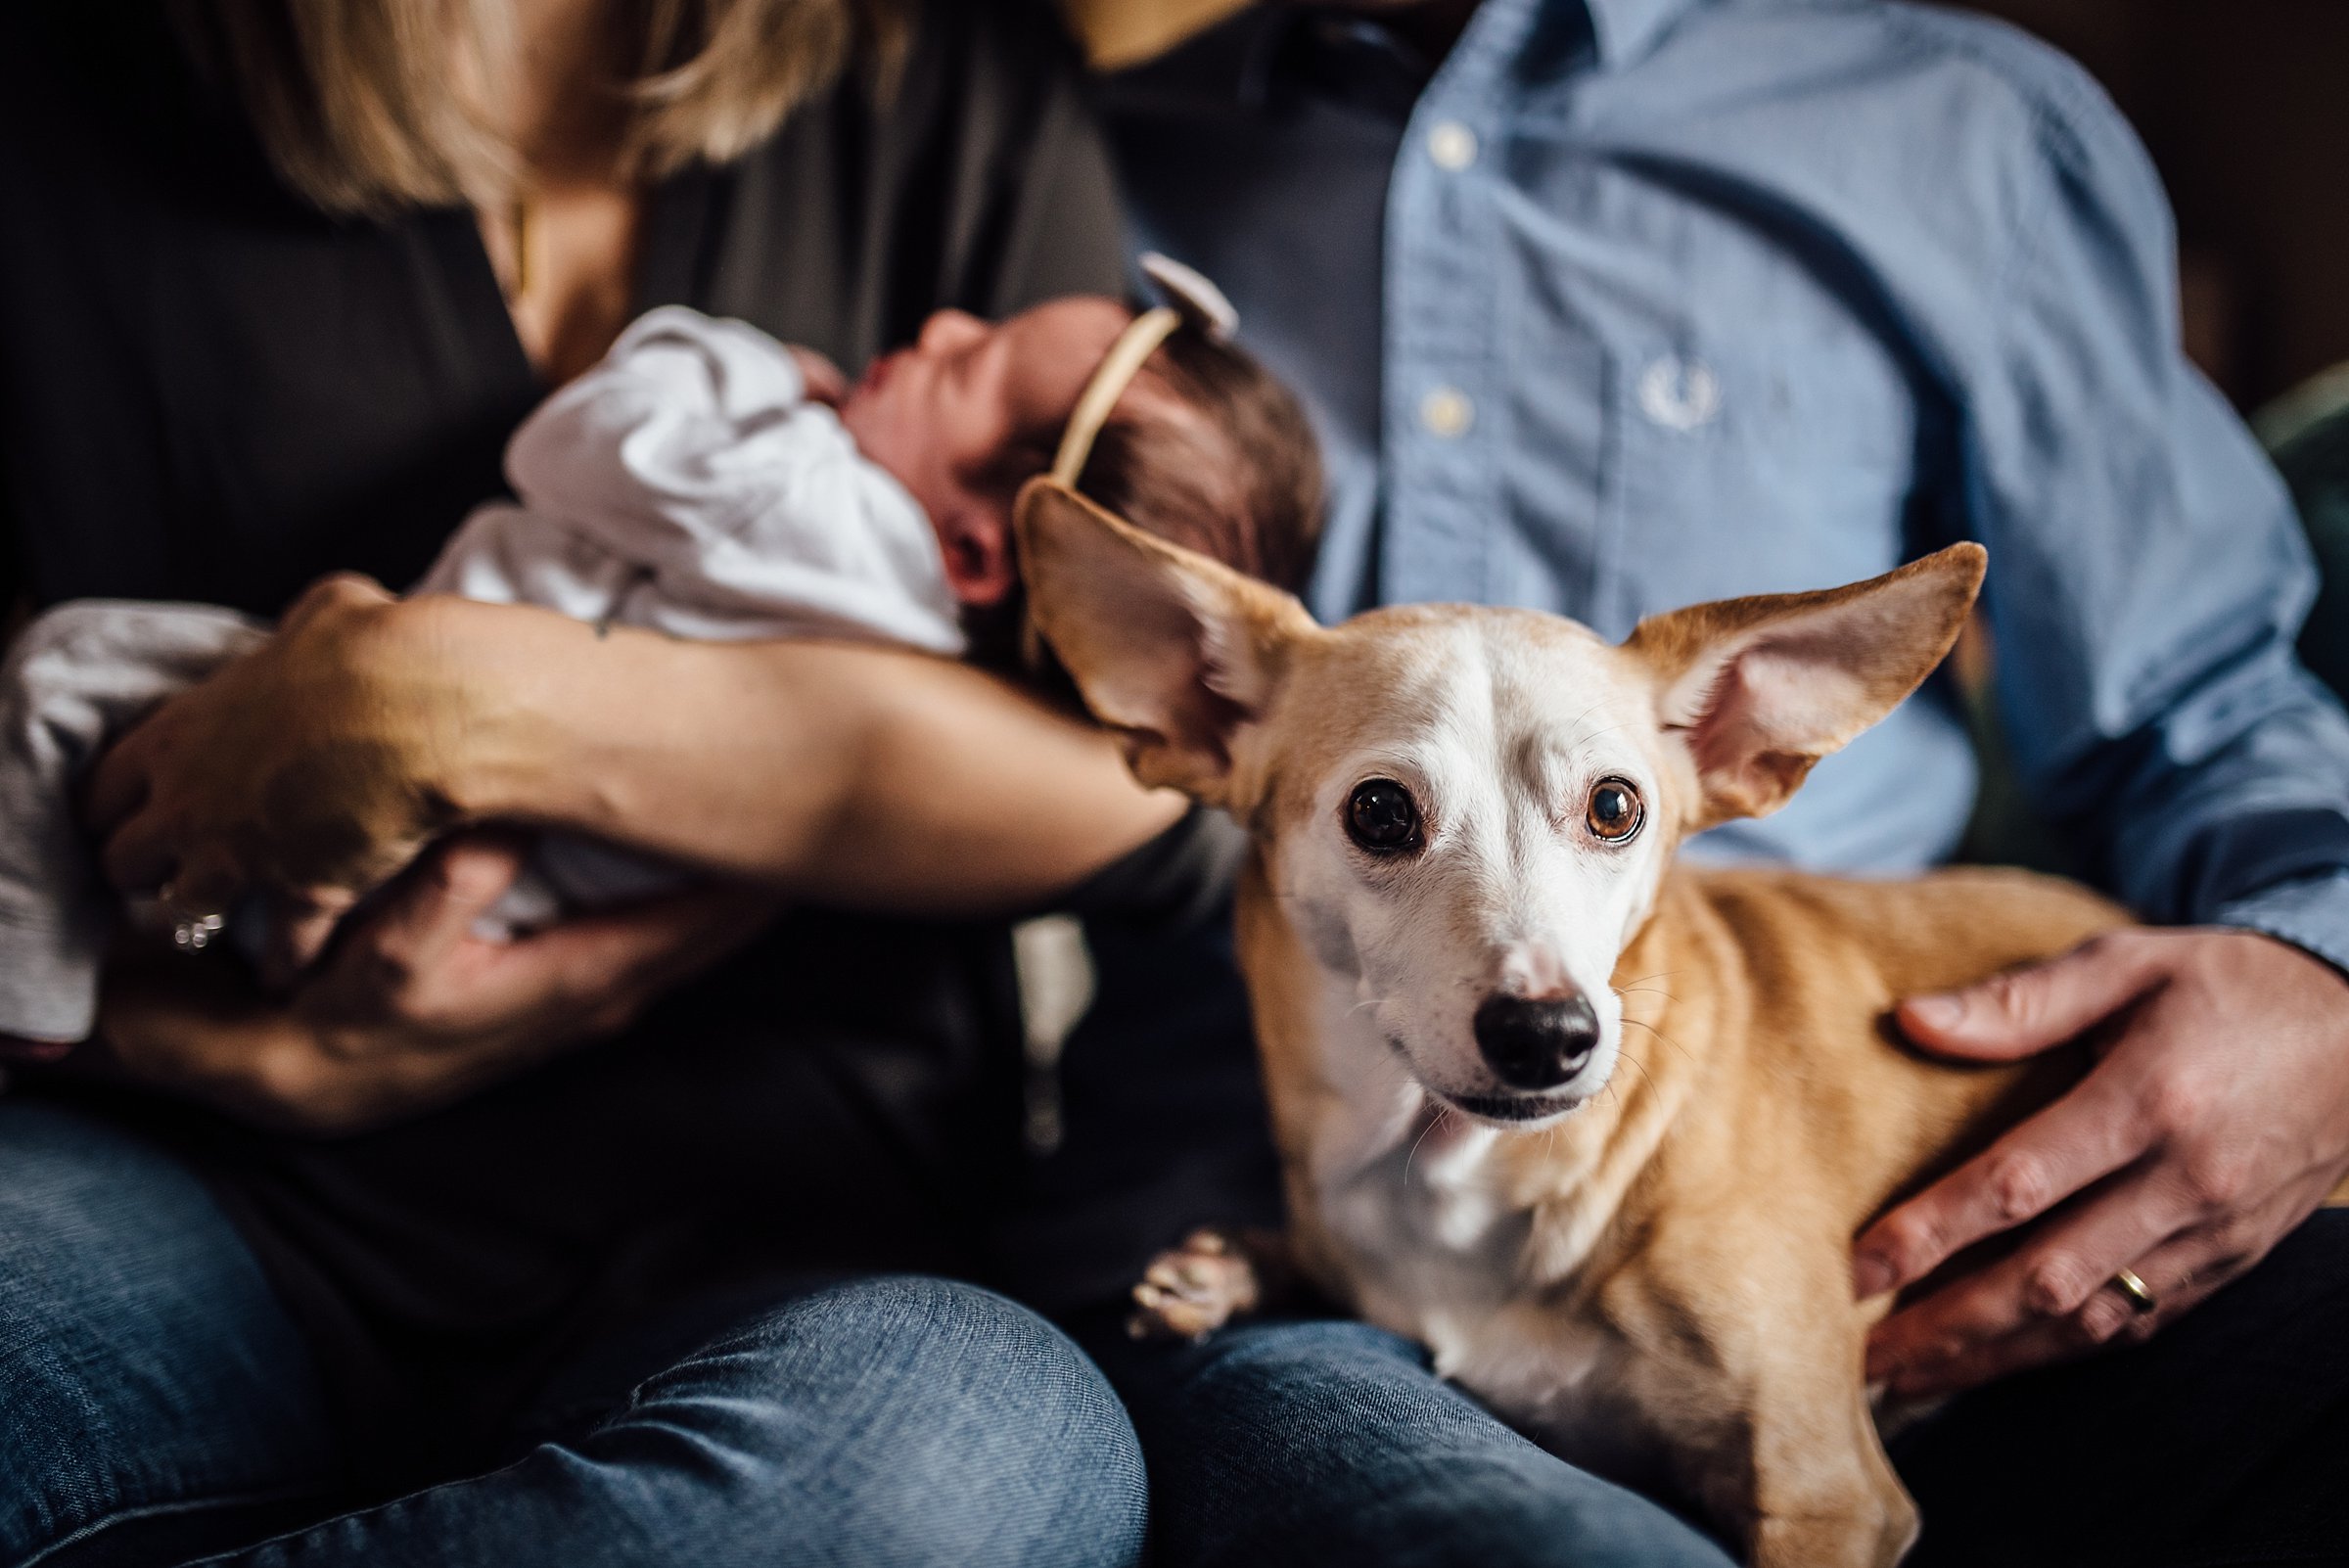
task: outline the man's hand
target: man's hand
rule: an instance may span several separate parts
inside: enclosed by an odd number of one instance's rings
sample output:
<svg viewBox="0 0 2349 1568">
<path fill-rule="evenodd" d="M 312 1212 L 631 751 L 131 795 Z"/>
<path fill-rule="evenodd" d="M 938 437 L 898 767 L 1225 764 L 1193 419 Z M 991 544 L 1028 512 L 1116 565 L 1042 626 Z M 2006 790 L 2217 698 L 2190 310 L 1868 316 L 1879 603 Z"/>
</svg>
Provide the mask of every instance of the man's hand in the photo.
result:
<svg viewBox="0 0 2349 1568">
<path fill-rule="evenodd" d="M 283 1002 L 264 1000 L 231 969 L 171 954 L 110 975 L 96 1038 L 75 1062 L 275 1130 L 324 1136 L 353 1132 L 444 1105 L 584 1041 L 617 1033 L 665 991 L 741 946 L 780 901 L 768 893 L 732 887 L 698 889 L 620 910 L 579 917 L 537 935 L 503 943 L 476 937 L 473 924 L 510 887 L 521 860 L 513 843 L 476 834 L 437 845 L 375 907 L 339 935 L 326 966 Z"/>
<path fill-rule="evenodd" d="M 1899 1021 L 1917 1044 L 1947 1056 L 1987 1062 L 2019 1059 L 2096 1031 L 2097 1063 L 2077 1086 L 1951 1175 L 1878 1220 L 1856 1243 L 1855 1289 L 1862 1298 L 1913 1283 L 1973 1243 L 2037 1220 L 2033 1232 L 2012 1252 L 1955 1276 L 1880 1323 L 1869 1344 L 1866 1374 L 1906 1396 L 1938 1395 L 2076 1354 L 2119 1336 L 2142 1339 L 2250 1268 L 2349 1174 L 2349 982 L 2323 962 L 2264 935 L 2210 930 L 2114 932 L 2050 962 L 1999 977 L 1963 992 L 1904 1002 Z M 2112 1281 L 2124 1267 L 2139 1275 L 2159 1306 L 2141 1313 Z"/>
</svg>

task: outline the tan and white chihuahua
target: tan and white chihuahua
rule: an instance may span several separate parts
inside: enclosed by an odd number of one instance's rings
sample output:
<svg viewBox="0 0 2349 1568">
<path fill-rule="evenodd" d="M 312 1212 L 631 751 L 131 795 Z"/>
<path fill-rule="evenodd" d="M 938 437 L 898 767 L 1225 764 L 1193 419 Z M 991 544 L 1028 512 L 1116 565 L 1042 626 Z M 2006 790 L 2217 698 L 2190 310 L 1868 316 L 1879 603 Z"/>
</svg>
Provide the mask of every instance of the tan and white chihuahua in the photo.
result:
<svg viewBox="0 0 2349 1568">
<path fill-rule="evenodd" d="M 1324 629 L 1292 597 L 1134 530 L 1042 481 L 1019 507 L 1024 566 L 1035 621 L 1099 718 L 1125 736 L 1136 775 L 1225 808 L 1252 833 L 1238 930 L 1284 1169 L 1294 1259 L 1315 1284 L 1367 1319 L 1431 1346 L 1437 1368 L 1561 1455 L 1687 1497 L 1765 1568 L 1872 1568 L 1897 1561 L 1916 1536 L 1917 1514 L 1885 1456 L 1863 1374 L 1864 1338 L 1890 1301 L 1852 1302 L 1849 1244 L 1863 1222 L 2075 1081 L 2086 1063 L 2066 1052 L 1998 1069 L 1932 1064 L 1903 1048 L 1887 1021 L 1898 997 L 1960 987 L 2127 923 L 2124 911 L 2077 886 L 2016 872 L 1969 869 L 1888 883 L 1676 865 L 1680 841 L 1711 824 L 1776 809 L 1816 763 L 1893 709 L 1944 659 L 1978 593 L 1986 553 L 1963 543 L 1854 587 L 1705 605 L 1647 620 L 1620 646 L 1552 615 L 1457 606 L 1385 608 Z M 1248 1301 L 1244 1273 L 1204 1294 L 1182 1288 L 1214 1269 L 1160 1268 L 1138 1297 L 1166 1327 L 1199 1332 Z"/>
</svg>

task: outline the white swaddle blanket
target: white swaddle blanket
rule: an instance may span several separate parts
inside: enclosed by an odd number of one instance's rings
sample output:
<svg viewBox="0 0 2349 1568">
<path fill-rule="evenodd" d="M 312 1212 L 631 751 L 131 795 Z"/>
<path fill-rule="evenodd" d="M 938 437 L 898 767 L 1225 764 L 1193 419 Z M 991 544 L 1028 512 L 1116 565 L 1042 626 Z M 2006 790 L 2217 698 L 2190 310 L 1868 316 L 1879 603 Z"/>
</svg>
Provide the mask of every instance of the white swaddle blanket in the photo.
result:
<svg viewBox="0 0 2349 1568">
<path fill-rule="evenodd" d="M 539 606 L 592 623 L 646 627 L 696 640 L 811 637 L 879 641 L 958 657 L 965 644 L 931 522 L 901 484 L 862 456 L 831 409 L 812 401 L 789 350 L 758 329 L 671 305 L 632 323 L 602 362 L 549 398 L 516 432 L 505 458 L 516 500 L 477 508 L 413 591 Z M 99 964 L 112 906 L 73 816 L 72 788 L 81 769 L 148 707 L 262 640 L 266 627 L 212 607 L 76 600 L 37 617 L 9 651 L 0 697 L 0 1033 L 59 1041 L 86 1038 L 94 1018 Z M 682 870 L 584 839 L 549 834 L 486 924 L 505 932 L 546 924 L 568 908 L 622 901 L 679 884 Z"/>
<path fill-rule="evenodd" d="M 506 472 L 520 504 L 487 504 L 469 518 L 414 591 L 539 605 L 582 620 L 644 626 L 698 640 L 814 636 L 877 640 L 956 656 L 964 645 L 938 543 L 922 508 L 893 477 L 861 456 L 832 409 L 807 399 L 804 377 L 783 346 L 751 326 L 672 306 L 651 311 L 624 332 L 602 363 L 549 398 L 521 426 L 507 448 Z"/>
</svg>

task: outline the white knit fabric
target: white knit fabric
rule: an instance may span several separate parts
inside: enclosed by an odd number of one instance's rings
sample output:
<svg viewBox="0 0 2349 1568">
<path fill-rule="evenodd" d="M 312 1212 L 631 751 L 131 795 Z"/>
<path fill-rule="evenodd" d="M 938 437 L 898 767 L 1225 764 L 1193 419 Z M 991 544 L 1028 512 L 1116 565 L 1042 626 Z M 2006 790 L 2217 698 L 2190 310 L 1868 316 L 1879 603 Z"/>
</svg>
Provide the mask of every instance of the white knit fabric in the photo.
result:
<svg viewBox="0 0 2349 1568">
<path fill-rule="evenodd" d="M 651 311 L 628 328 L 600 364 L 553 395 L 521 426 L 507 449 L 506 472 L 521 504 L 484 505 L 468 519 L 416 590 L 544 606 L 585 620 L 650 627 L 697 640 L 804 636 L 874 640 L 955 656 L 965 647 L 939 546 L 923 509 L 895 478 L 862 456 L 831 408 L 807 399 L 804 378 L 785 346 L 750 326 L 671 305 Z"/>
</svg>

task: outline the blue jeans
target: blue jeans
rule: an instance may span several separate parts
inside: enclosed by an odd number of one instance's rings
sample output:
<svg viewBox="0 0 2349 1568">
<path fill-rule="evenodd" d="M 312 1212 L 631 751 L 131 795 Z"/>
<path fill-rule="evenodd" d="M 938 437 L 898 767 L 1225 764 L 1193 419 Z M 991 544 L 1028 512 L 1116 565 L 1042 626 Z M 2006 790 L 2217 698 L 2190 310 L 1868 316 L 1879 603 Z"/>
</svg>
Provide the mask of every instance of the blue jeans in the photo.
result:
<svg viewBox="0 0 2349 1568">
<path fill-rule="evenodd" d="M 2349 1209 L 2317 1214 L 2255 1269 L 2147 1343 L 2007 1380 L 1953 1403 L 1893 1445 L 1893 1456 L 1924 1512 L 1924 1536 L 1907 1568 L 2236 1568 L 2349 1564 Z M 1131 1410 L 1150 1465 L 1154 1568 L 1231 1568 L 1262 1563 L 1323 1568 L 1728 1568 L 1723 1549 L 1654 1503 L 1568 1465 L 1527 1442 L 1433 1373 L 1418 1347 L 1361 1323 L 1277 1319 L 1223 1330 L 1197 1347 L 1129 1344 L 1107 1316 L 1078 1326 Z"/>
<path fill-rule="evenodd" d="M 620 1564 L 911 1564 L 1064 1568 L 1134 1563 L 1144 1528 L 1142 1473 L 1132 1429 L 1100 1374 L 1059 1332 L 1020 1307 L 974 1287 L 922 1278 L 867 1278 L 743 1306 L 566 1431 L 551 1432 L 501 1469 L 334 1515 L 342 1448 L 307 1349 L 237 1234 L 201 1184 L 178 1162 L 111 1124 L 55 1106 L 0 1100 L 0 1568 L 188 1562 L 597 1568 Z"/>
<path fill-rule="evenodd" d="M 1152 1476 L 1153 1562 L 1161 1568 L 1731 1568 L 1722 1549 L 1666 1509 L 1557 1458 L 1508 1428 L 1455 1387 L 1437 1378 L 1416 1345 L 1362 1323 L 1329 1320 L 1277 1320 L 1229 1327 L 1196 1347 L 1128 1344 L 1118 1323 L 1088 1324 L 1082 1333 L 1127 1400 L 1141 1434 Z"/>
</svg>

